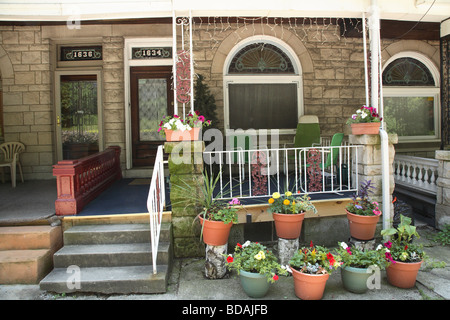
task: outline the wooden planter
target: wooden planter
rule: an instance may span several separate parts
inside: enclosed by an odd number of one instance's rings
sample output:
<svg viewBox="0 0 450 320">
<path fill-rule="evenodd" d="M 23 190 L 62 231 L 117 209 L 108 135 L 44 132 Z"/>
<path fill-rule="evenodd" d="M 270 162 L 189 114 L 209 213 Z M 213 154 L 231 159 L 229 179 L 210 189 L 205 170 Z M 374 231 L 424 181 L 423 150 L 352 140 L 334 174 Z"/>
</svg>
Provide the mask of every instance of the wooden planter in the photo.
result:
<svg viewBox="0 0 450 320">
<path fill-rule="evenodd" d="M 374 122 L 370 123 L 353 123 L 351 124 L 352 134 L 354 135 L 373 134 L 379 134 L 379 130 L 381 123 L 382 122 Z"/>
</svg>

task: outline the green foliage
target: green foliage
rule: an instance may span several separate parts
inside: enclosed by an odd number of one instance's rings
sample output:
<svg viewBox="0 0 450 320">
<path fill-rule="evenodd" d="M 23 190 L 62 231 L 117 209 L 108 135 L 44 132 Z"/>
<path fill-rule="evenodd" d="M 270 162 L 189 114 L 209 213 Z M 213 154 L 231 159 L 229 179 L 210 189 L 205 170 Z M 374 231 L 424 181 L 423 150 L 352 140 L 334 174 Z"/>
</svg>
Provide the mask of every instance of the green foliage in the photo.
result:
<svg viewBox="0 0 450 320">
<path fill-rule="evenodd" d="M 278 279 L 278 274 L 286 275 L 287 273 L 285 269 L 279 264 L 275 255 L 263 245 L 259 243 L 248 241 L 241 245 L 239 242 L 235 248 L 234 255 L 227 255 L 227 268 L 230 270 L 236 270 L 239 275 L 240 270 L 261 274 L 266 276 L 268 282 L 272 283 Z"/>
<path fill-rule="evenodd" d="M 369 181 L 362 182 L 359 191 L 352 196 L 352 202 L 348 204 L 346 208 L 348 212 L 358 215 L 367 216 L 381 215 L 381 211 L 379 210 L 378 203 L 370 200 L 370 194 L 373 192 L 369 189 L 375 188 L 371 184 L 371 180 L 367 180 Z"/>
<path fill-rule="evenodd" d="M 218 120 L 216 111 L 217 107 L 215 103 L 215 98 L 210 92 L 209 87 L 203 82 L 205 77 L 199 74 L 197 78 L 196 82 L 194 86 L 195 94 L 195 100 L 194 107 L 196 111 L 205 116 L 205 118 L 211 120 L 211 128 L 218 128 L 219 119 Z"/>
<path fill-rule="evenodd" d="M 341 242 L 336 252 L 341 258 L 342 266 L 346 266 L 358 268 L 367 268 L 374 265 L 378 266 L 380 269 L 384 269 L 388 264 L 386 259 L 386 255 L 387 249 L 380 245 L 374 250 L 363 250 L 354 246 L 350 247 L 345 243 Z"/>
<path fill-rule="evenodd" d="M 311 244 L 309 248 L 305 247 L 302 248 L 297 251 L 289 262 L 290 266 L 301 272 L 311 274 L 322 274 L 331 273 L 340 266 L 340 256 L 333 256 L 333 255 L 328 248 L 320 246 L 314 246 L 311 241 Z"/>
<path fill-rule="evenodd" d="M 450 224 L 445 224 L 443 230 L 439 231 L 431 240 L 435 242 L 439 242 L 440 244 L 445 246 L 450 244 Z"/>
<path fill-rule="evenodd" d="M 311 210 L 315 213 L 317 213 L 317 210 L 314 205 L 310 202 L 310 198 L 306 194 L 302 197 L 296 197 L 288 190 L 283 196 L 278 192 L 273 193 L 271 198 L 268 200 L 269 204 L 268 212 L 271 213 L 296 214 Z"/>
</svg>

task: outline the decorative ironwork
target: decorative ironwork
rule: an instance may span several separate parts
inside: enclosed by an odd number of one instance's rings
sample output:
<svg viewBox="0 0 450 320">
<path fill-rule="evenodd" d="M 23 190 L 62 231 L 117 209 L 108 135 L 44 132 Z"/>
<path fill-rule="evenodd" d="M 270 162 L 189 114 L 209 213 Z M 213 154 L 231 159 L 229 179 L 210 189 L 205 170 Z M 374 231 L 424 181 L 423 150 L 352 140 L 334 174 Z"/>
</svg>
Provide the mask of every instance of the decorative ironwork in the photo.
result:
<svg viewBox="0 0 450 320">
<path fill-rule="evenodd" d="M 97 60 L 102 60 L 102 46 L 72 46 L 68 47 L 64 46 L 60 48 L 60 61 L 76 61 Z"/>
<path fill-rule="evenodd" d="M 172 58 L 172 48 L 170 47 L 134 47 L 136 48 L 132 48 L 132 59 L 144 59 L 165 58 Z"/>
<path fill-rule="evenodd" d="M 289 57 L 279 48 L 271 44 L 265 43 L 255 43 L 246 46 L 237 53 L 232 60 L 229 69 L 229 74 L 258 73 L 266 74 L 269 73 L 277 73 L 290 74 L 295 73 L 293 65 Z"/>
<path fill-rule="evenodd" d="M 400 58 L 395 60 L 389 64 L 383 73 L 383 85 L 388 86 L 435 86 L 434 78 L 431 73 L 425 65 L 421 62 L 413 58 Z"/>
<path fill-rule="evenodd" d="M 265 152 L 255 151 L 252 156 L 252 173 L 251 171 L 253 183 L 252 192 L 253 196 L 262 195 L 267 194 L 267 158 Z"/>
<path fill-rule="evenodd" d="M 442 72 L 441 79 L 442 83 L 441 88 L 441 97 L 442 119 L 442 141 L 443 147 L 448 147 L 450 144 L 450 36 L 445 36 L 447 37 L 441 38 L 441 62 Z"/>
<path fill-rule="evenodd" d="M 184 50 L 180 50 L 177 55 L 176 70 L 176 75 L 177 101 L 181 103 L 188 103 L 190 100 L 191 88 L 190 75 L 191 71 L 190 64 L 190 56 L 189 52 Z"/>
<path fill-rule="evenodd" d="M 322 190 L 322 171 L 319 164 L 321 160 L 321 156 L 318 150 L 314 148 L 310 148 L 307 154 L 307 164 L 309 165 L 307 169 L 308 181 L 308 190 L 311 192 L 317 192 Z"/>
</svg>

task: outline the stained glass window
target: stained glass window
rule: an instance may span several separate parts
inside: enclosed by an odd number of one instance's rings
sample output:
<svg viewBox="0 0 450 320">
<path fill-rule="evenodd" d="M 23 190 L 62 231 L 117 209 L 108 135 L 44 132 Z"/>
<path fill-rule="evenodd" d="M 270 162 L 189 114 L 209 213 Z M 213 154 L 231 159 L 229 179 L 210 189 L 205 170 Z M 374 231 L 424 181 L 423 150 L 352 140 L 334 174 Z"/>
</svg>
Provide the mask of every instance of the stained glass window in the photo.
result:
<svg viewBox="0 0 450 320">
<path fill-rule="evenodd" d="M 229 74 L 294 74 L 295 72 L 293 65 L 289 57 L 282 50 L 275 46 L 268 43 L 252 43 L 254 44 L 247 45 L 235 54 L 230 64 L 229 71 L 228 69 Z"/>
<path fill-rule="evenodd" d="M 386 68 L 383 73 L 383 86 L 436 86 L 432 75 L 427 67 L 423 63 L 418 60 L 413 58 L 408 57 L 406 58 L 400 58 L 395 60 L 389 64 Z"/>
</svg>

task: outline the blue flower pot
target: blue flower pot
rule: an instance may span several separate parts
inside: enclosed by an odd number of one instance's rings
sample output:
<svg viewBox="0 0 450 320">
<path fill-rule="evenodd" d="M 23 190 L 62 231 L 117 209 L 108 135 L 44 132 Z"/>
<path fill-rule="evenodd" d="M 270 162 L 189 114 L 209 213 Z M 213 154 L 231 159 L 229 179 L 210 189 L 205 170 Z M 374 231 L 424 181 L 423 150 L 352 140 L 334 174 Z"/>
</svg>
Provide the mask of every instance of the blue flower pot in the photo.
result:
<svg viewBox="0 0 450 320">
<path fill-rule="evenodd" d="M 270 284 L 267 280 L 266 276 L 258 273 L 254 273 L 240 270 L 240 279 L 242 288 L 249 297 L 258 298 L 264 297 L 269 290 Z"/>
</svg>

